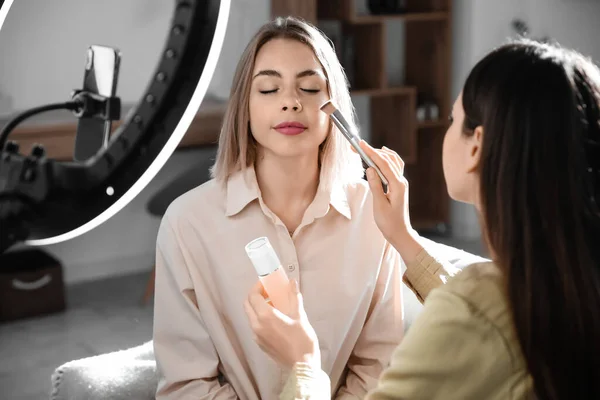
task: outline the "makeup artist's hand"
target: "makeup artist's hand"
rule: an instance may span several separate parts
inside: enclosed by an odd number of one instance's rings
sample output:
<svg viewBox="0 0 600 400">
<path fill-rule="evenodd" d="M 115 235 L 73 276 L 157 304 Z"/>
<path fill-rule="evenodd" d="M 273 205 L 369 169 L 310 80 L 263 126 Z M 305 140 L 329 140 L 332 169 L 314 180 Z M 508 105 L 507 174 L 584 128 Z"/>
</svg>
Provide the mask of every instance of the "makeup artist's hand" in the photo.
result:
<svg viewBox="0 0 600 400">
<path fill-rule="evenodd" d="M 381 150 L 371 147 L 366 141 L 361 140 L 360 145 L 365 152 L 376 164 L 388 181 L 388 192 L 384 193 L 381 180 L 374 169 L 369 167 L 366 171 L 367 177 L 373 198 L 373 209 L 375 222 L 387 241 L 395 247 L 407 264 L 416 257 L 422 248 L 417 239 L 419 235 L 411 226 L 409 211 L 409 193 L 408 182 L 404 176 L 404 162 L 396 152 L 384 146 Z"/>
<path fill-rule="evenodd" d="M 300 362 L 308 363 L 316 369 L 321 369 L 320 349 L 316 334 L 309 322 L 304 309 L 302 296 L 295 281 L 291 280 L 287 289 L 291 308 L 290 315 L 286 315 L 267 303 L 266 294 L 260 281 L 253 286 L 245 302 L 244 307 L 254 334 L 254 339 L 258 346 L 281 366 L 291 369 L 295 363 Z"/>
</svg>

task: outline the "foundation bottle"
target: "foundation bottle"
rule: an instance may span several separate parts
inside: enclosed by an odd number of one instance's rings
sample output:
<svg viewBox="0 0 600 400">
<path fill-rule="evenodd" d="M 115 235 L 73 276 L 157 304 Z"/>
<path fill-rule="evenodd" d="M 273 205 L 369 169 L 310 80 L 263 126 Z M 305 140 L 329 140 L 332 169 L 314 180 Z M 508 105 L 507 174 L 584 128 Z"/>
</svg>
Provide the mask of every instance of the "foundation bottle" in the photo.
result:
<svg viewBox="0 0 600 400">
<path fill-rule="evenodd" d="M 288 290 L 289 280 L 287 275 L 283 268 L 277 255 L 270 243 L 267 237 L 260 237 L 248 243 L 245 247 L 246 252 L 252 263 L 267 294 L 269 299 L 275 308 L 282 312 L 287 314 L 289 307 Z"/>
</svg>

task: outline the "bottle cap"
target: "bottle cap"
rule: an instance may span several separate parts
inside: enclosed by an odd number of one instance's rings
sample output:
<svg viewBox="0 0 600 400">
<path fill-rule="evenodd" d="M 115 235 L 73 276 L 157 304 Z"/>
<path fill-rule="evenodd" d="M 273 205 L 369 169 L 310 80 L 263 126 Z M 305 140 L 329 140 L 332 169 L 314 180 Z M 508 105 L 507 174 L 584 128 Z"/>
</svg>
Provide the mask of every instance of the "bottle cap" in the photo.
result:
<svg viewBox="0 0 600 400">
<path fill-rule="evenodd" d="M 280 266 L 280 261 L 275 251 L 271 245 L 267 237 L 260 237 L 248 243 L 245 247 L 246 252 L 259 276 L 265 276 L 277 270 Z"/>
</svg>

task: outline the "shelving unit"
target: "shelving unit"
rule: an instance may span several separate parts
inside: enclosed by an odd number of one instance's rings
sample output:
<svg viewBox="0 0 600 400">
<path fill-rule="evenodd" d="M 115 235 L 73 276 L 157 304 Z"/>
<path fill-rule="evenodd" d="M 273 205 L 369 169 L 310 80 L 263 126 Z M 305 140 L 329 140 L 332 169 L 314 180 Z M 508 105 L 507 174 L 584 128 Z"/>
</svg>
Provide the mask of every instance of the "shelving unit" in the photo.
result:
<svg viewBox="0 0 600 400">
<path fill-rule="evenodd" d="M 335 21 L 341 23 L 341 36 L 354 38 L 353 52 L 356 56 L 352 65 L 342 57 L 342 63 L 346 69 L 352 71 L 351 94 L 370 97 L 371 143 L 377 147 L 386 146 L 398 152 L 406 164 L 405 173 L 410 183 L 410 198 L 411 220 L 416 229 L 446 232 L 449 225 L 449 200 L 443 175 L 441 160 L 443 137 L 447 127 L 447 117 L 451 108 L 450 90 L 451 40 L 451 0 L 406 0 L 406 12 L 401 14 L 371 15 L 357 12 L 356 2 L 360 0 L 271 0 L 271 17 L 291 15 L 301 17 L 320 27 L 321 23 Z M 404 24 L 404 43 L 397 43 L 404 51 L 404 82 L 400 86 L 390 84 L 386 70 L 389 45 L 386 41 L 386 23 L 401 20 Z M 432 99 L 438 107 L 438 120 L 417 121 L 417 106 L 420 98 Z"/>
</svg>

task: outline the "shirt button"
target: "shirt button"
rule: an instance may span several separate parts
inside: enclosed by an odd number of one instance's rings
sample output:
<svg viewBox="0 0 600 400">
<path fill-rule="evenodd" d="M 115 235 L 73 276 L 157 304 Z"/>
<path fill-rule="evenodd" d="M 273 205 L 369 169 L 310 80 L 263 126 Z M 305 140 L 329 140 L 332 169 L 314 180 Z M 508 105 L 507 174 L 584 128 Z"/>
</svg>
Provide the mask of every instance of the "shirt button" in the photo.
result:
<svg viewBox="0 0 600 400">
<path fill-rule="evenodd" d="M 293 271 L 295 270 L 295 266 L 293 264 L 289 264 L 291 265 L 288 265 L 288 271 L 292 272 Z"/>
</svg>

